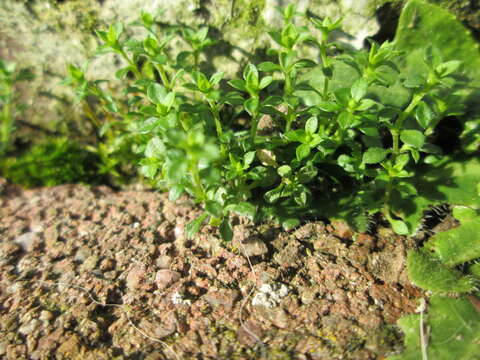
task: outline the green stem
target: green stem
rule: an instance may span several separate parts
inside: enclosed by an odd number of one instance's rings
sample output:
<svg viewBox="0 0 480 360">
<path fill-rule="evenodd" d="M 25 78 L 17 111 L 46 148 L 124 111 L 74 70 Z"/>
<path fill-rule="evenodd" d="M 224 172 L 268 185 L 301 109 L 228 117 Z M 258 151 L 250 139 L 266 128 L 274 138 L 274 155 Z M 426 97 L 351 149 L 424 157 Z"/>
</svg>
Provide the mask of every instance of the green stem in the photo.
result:
<svg viewBox="0 0 480 360">
<path fill-rule="evenodd" d="M 423 90 L 418 93 L 414 94 L 410 103 L 405 109 L 399 116 L 395 122 L 394 127 L 390 131 L 392 137 L 392 141 L 394 160 L 398 154 L 399 156 L 400 150 L 399 137 L 404 121 L 409 117 L 420 102 L 426 94 L 427 90 Z"/>
<path fill-rule="evenodd" d="M 404 122 L 412 113 L 417 106 L 427 93 L 427 88 L 413 95 L 411 102 L 399 116 L 395 122 L 394 127 L 390 131 L 392 138 L 392 156 L 391 160 L 393 164 L 395 164 L 397 157 L 400 153 L 400 132 L 402 128 Z M 384 213 L 389 217 L 389 205 L 392 192 L 394 187 L 393 184 L 395 177 L 388 174 L 389 180 L 386 186 L 384 201 Z"/>
<path fill-rule="evenodd" d="M 259 120 L 259 116 L 256 112 L 252 117 L 252 121 L 250 131 L 250 140 L 253 147 L 255 143 L 255 142 L 258 125 Z"/>
<path fill-rule="evenodd" d="M 286 119 L 286 123 L 285 132 L 286 132 L 290 131 L 292 122 L 293 122 L 295 116 L 295 112 L 293 110 L 289 105 L 288 107 Z"/>
<path fill-rule="evenodd" d="M 210 100 L 207 100 L 208 103 L 211 109 L 212 113 L 214 117 L 215 124 L 217 133 L 217 136 L 220 137 L 223 135 L 223 132 L 220 117 L 219 110 L 217 104 Z"/>
<path fill-rule="evenodd" d="M 195 160 L 191 162 L 190 169 L 192 175 L 195 188 L 195 192 L 197 192 L 197 196 L 199 197 L 199 201 L 203 201 L 207 198 L 206 195 L 200 176 L 198 169 L 198 162 L 195 158 Z"/>
<path fill-rule="evenodd" d="M 136 64 L 129 57 L 122 48 L 118 52 L 127 62 L 131 67 L 134 74 L 138 81 L 142 76 L 140 71 L 138 69 Z"/>
<path fill-rule="evenodd" d="M 212 113 L 214 117 L 215 125 L 216 127 L 217 137 L 220 138 L 222 137 L 223 133 L 220 116 L 218 107 L 216 103 L 212 101 L 207 99 L 207 101 L 211 109 Z M 224 155 L 226 151 L 225 146 L 222 142 L 220 145 L 221 150 L 221 154 Z"/>
<path fill-rule="evenodd" d="M 284 72 L 285 84 L 284 91 L 287 97 L 289 97 L 293 95 L 293 81 L 290 77 L 288 73 Z M 292 122 L 293 122 L 295 113 L 293 107 L 292 109 L 288 103 L 287 104 L 287 111 L 285 128 L 285 132 L 286 132 L 290 131 Z"/>
<path fill-rule="evenodd" d="M 11 104 L 7 102 L 3 108 L 2 120 L 1 141 L 0 155 L 3 155 L 6 151 L 9 145 L 11 139 L 11 135 L 13 126 L 13 117 L 11 113 Z"/>
<path fill-rule="evenodd" d="M 169 80 L 166 72 L 164 67 L 163 66 L 158 64 L 159 65 L 155 65 L 155 67 L 159 73 L 162 82 L 167 89 L 168 90 L 172 90 L 172 85 Z"/>
<path fill-rule="evenodd" d="M 324 81 L 323 95 L 323 99 L 326 100 L 328 100 L 328 96 L 329 80 L 330 80 L 329 77 L 325 76 Z"/>
</svg>

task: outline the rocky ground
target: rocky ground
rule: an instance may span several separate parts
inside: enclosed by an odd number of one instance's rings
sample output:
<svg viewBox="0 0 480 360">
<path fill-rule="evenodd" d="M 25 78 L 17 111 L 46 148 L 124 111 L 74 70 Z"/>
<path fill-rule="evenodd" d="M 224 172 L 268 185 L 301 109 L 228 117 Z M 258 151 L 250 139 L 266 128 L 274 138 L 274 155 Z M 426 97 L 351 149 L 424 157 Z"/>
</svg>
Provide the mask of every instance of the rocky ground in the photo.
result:
<svg viewBox="0 0 480 360">
<path fill-rule="evenodd" d="M 384 359 L 387 355 L 401 350 L 401 336 L 394 324 L 401 315 L 414 312 L 422 292 L 408 281 L 405 266 L 406 250 L 414 246 L 414 240 L 393 234 L 390 229 L 379 226 L 373 234 L 356 234 L 342 222 L 311 222 L 289 232 L 267 224 L 256 225 L 239 218 L 233 242 L 223 244 L 214 230 L 207 227 L 193 241 L 185 240 L 184 226 L 200 212 L 187 198 L 172 204 L 165 194 L 139 190 L 116 192 L 108 188 L 72 185 L 26 190 L 7 184 L 3 181 L 0 186 L 1 197 L 0 212 L 0 359 L 340 359 Z"/>
</svg>

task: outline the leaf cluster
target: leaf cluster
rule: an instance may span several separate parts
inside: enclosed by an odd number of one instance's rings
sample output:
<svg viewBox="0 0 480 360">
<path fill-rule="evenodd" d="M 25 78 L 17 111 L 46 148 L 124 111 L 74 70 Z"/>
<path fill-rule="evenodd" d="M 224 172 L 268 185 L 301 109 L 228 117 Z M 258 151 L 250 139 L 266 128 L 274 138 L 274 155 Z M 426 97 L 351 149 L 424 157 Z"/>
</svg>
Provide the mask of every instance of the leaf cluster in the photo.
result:
<svg viewBox="0 0 480 360">
<path fill-rule="evenodd" d="M 123 24 L 116 24 L 96 33 L 102 42 L 98 54 L 113 52 L 123 59 L 125 66 L 116 72 L 116 77 L 125 83 L 126 108 L 122 110 L 99 86 L 99 81 L 89 82 L 78 68 L 69 67 L 70 77 L 78 84 L 79 96 L 91 95 L 99 97 L 106 110 L 125 121 L 124 128 L 134 140 L 135 152 L 141 156 L 139 172 L 145 177 L 154 181 L 157 187 L 169 190 L 172 200 L 186 193 L 202 206 L 204 213 L 187 227 L 187 235 L 192 237 L 205 221 L 218 227 L 225 241 L 232 238 L 231 218 L 235 213 L 256 220 L 274 215 L 286 228 L 299 223 L 299 213 L 313 212 L 316 204 L 332 198 L 334 193 L 356 189 L 351 203 L 359 205 L 361 215 L 382 211 L 397 233 L 406 234 L 412 231 L 395 205 L 417 196 L 417 190 L 407 179 L 413 177 L 416 165 L 437 163 L 443 151 L 431 141 L 438 123 L 443 117 L 457 113 L 455 92 L 461 84 L 455 76 L 461 68 L 461 61 L 443 61 L 441 52 L 432 47 L 425 49 L 422 60 L 428 70 L 423 76 L 405 77 L 400 68 L 401 56 L 393 43 L 371 44 L 370 50 L 348 50 L 329 40 L 330 34 L 340 26 L 340 20 L 310 18 L 308 27 L 296 25 L 297 12 L 293 4 L 282 11 L 284 22 L 282 29 L 273 29 L 269 34 L 276 46 L 268 52 L 269 60 L 256 65 L 249 63 L 244 67 L 241 78 L 226 79 L 223 72 L 205 73 L 199 66 L 204 51 L 215 42 L 208 37 L 209 28 L 194 29 L 180 26 L 166 31 L 159 31 L 155 17 L 145 13 L 133 25 L 143 27 L 148 35 L 141 39 L 126 38 Z M 175 54 L 168 45 L 173 39 L 184 42 L 191 50 Z M 299 49 L 309 46 L 314 56 L 305 57 Z"/>
</svg>

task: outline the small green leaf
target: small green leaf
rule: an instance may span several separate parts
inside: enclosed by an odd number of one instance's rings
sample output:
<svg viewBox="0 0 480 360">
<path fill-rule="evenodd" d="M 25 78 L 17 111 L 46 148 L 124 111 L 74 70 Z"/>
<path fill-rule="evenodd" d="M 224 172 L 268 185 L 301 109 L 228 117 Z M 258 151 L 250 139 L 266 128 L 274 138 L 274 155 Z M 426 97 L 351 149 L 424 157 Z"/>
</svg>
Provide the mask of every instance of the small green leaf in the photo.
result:
<svg viewBox="0 0 480 360">
<path fill-rule="evenodd" d="M 377 147 L 372 147 L 367 150 L 363 155 L 362 162 L 365 164 L 375 164 L 380 162 L 384 160 L 388 154 L 388 152 L 386 149 Z"/>
<path fill-rule="evenodd" d="M 282 177 L 287 177 L 291 175 L 292 171 L 291 167 L 287 165 L 282 165 L 284 166 L 280 166 L 277 170 L 278 174 Z"/>
<path fill-rule="evenodd" d="M 169 199 L 170 201 L 174 201 L 178 199 L 182 194 L 184 191 L 184 187 L 179 185 L 175 185 L 171 187 L 169 193 Z"/>
<path fill-rule="evenodd" d="M 361 78 L 354 82 L 351 88 L 351 95 L 354 100 L 358 101 L 362 99 L 365 95 L 367 91 L 368 85 L 367 81 L 365 79 Z"/>
<path fill-rule="evenodd" d="M 354 121 L 354 116 L 353 114 L 349 112 L 344 111 L 342 112 L 341 112 L 337 119 L 337 121 L 342 129 L 346 129 L 351 126 Z"/>
<path fill-rule="evenodd" d="M 439 64 L 435 69 L 435 70 L 439 75 L 441 77 L 445 77 L 457 71 L 462 64 L 462 62 L 458 60 L 452 60 Z"/>
<path fill-rule="evenodd" d="M 270 72 L 277 71 L 281 70 L 281 67 L 279 65 L 272 62 L 263 62 L 258 65 L 258 70 L 259 70 L 263 72 Z"/>
<path fill-rule="evenodd" d="M 233 238 L 233 230 L 230 223 L 228 219 L 223 219 L 219 227 L 219 230 L 223 241 L 230 242 Z"/>
<path fill-rule="evenodd" d="M 311 60 L 307 59 L 302 59 L 294 63 L 294 67 L 299 69 L 304 68 L 309 68 L 316 67 L 318 64 Z"/>
<path fill-rule="evenodd" d="M 300 224 L 300 222 L 298 219 L 294 218 L 289 218 L 282 221 L 282 228 L 287 231 L 288 231 L 294 228 Z"/>
<path fill-rule="evenodd" d="M 148 143 L 145 150 L 145 156 L 148 158 L 160 158 L 164 156 L 166 151 L 165 145 L 163 144 L 162 140 L 158 137 L 153 137 Z"/>
<path fill-rule="evenodd" d="M 318 172 L 317 168 L 312 165 L 306 165 L 300 169 L 296 175 L 297 178 L 299 183 L 303 184 L 308 183 L 313 180 L 314 180 Z"/>
<path fill-rule="evenodd" d="M 420 131 L 414 130 L 402 130 L 400 134 L 400 138 L 402 142 L 416 149 L 419 149 L 424 145 L 425 141 L 425 137 Z"/>
<path fill-rule="evenodd" d="M 434 118 L 435 116 L 434 112 L 431 109 L 426 103 L 422 101 L 417 107 L 415 110 L 415 117 L 420 126 L 424 129 L 426 129 L 430 124 Z"/>
<path fill-rule="evenodd" d="M 310 134 L 314 134 L 317 130 L 318 126 L 318 121 L 316 117 L 311 117 L 306 121 L 305 128 L 306 132 Z"/>
<path fill-rule="evenodd" d="M 400 235 L 407 235 L 409 234 L 409 230 L 407 224 L 401 220 L 389 219 L 389 222 L 394 232 Z"/>
<path fill-rule="evenodd" d="M 250 116 L 255 116 L 258 110 L 259 104 L 259 99 L 257 98 L 249 98 L 251 99 L 247 99 L 244 103 L 245 110 L 249 113 Z"/>
<path fill-rule="evenodd" d="M 194 220 L 187 224 L 185 228 L 186 232 L 186 235 L 187 239 L 192 239 L 198 232 L 203 222 L 207 219 L 208 215 L 207 213 L 204 213 L 198 217 Z"/>
<path fill-rule="evenodd" d="M 296 148 L 296 156 L 299 161 L 300 161 L 305 158 L 310 154 L 311 149 L 309 144 L 302 144 Z"/>
<path fill-rule="evenodd" d="M 265 193 L 264 196 L 265 200 L 269 203 L 273 203 L 282 197 L 283 188 L 283 184 L 282 184 L 277 187 Z"/>
<path fill-rule="evenodd" d="M 228 82 L 228 84 L 234 88 L 239 90 L 242 91 L 246 92 L 247 91 L 246 86 L 246 84 L 244 80 L 238 79 L 233 79 Z"/>
<path fill-rule="evenodd" d="M 217 72 L 211 76 L 210 81 L 211 84 L 214 85 L 218 84 L 223 78 L 225 74 L 224 72 Z"/>
<path fill-rule="evenodd" d="M 202 27 L 201 29 L 197 31 L 196 36 L 196 38 L 200 41 L 202 41 L 206 39 L 209 29 L 208 27 Z"/>
<path fill-rule="evenodd" d="M 141 165 L 139 169 L 139 173 L 147 178 L 152 179 L 154 178 L 158 170 L 158 166 L 154 164 L 144 164 L 146 165 Z"/>
<path fill-rule="evenodd" d="M 256 208 L 253 204 L 246 202 L 240 202 L 235 204 L 231 204 L 226 207 L 226 210 L 233 212 L 242 216 L 248 217 L 248 218 L 252 220 L 255 218 L 256 212 Z"/>
<path fill-rule="evenodd" d="M 254 91 L 258 89 L 259 87 L 259 78 L 258 71 L 254 65 L 250 63 L 245 67 L 243 74 L 243 77 L 245 81 L 246 85 L 246 88 L 250 91 Z"/>
<path fill-rule="evenodd" d="M 271 76 L 267 76 L 263 78 L 262 78 L 260 82 L 259 87 L 260 90 L 265 88 L 273 81 L 273 77 Z"/>
<path fill-rule="evenodd" d="M 174 92 L 170 92 L 161 100 L 161 104 L 165 106 L 168 110 L 169 109 L 173 106 L 175 99 L 175 94 Z"/>
<path fill-rule="evenodd" d="M 223 215 L 223 209 L 222 205 L 215 201 L 207 201 L 205 204 L 205 209 L 208 213 L 214 217 L 219 218 L 221 218 Z"/>
<path fill-rule="evenodd" d="M 163 100 L 167 93 L 165 87 L 157 83 L 152 83 L 148 86 L 147 91 L 147 96 L 152 103 L 158 104 L 162 103 Z"/>
<path fill-rule="evenodd" d="M 247 152 L 244 156 L 244 165 L 247 166 L 248 166 L 254 161 L 255 157 L 255 151 L 249 151 L 251 152 Z"/>
<path fill-rule="evenodd" d="M 241 95 L 240 93 L 233 91 L 228 93 L 225 96 L 221 97 L 219 103 L 224 103 L 232 105 L 241 105 L 244 103 L 244 99 Z"/>
</svg>

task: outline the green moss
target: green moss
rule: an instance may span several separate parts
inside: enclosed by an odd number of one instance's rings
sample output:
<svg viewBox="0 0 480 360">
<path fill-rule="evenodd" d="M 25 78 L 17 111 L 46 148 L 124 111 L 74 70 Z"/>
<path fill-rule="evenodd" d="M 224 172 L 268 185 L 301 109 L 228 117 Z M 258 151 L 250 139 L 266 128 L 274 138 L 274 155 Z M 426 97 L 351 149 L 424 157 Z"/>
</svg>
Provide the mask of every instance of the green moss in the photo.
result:
<svg viewBox="0 0 480 360">
<path fill-rule="evenodd" d="M 85 150 L 81 147 L 70 140 L 63 138 L 47 141 L 33 146 L 24 153 L 19 158 L 8 158 L 1 165 L 1 174 L 12 182 L 29 188 L 43 186 L 52 186 L 69 183 L 99 183 L 102 179 L 97 176 L 98 172 L 99 158 L 94 154 Z"/>
</svg>

